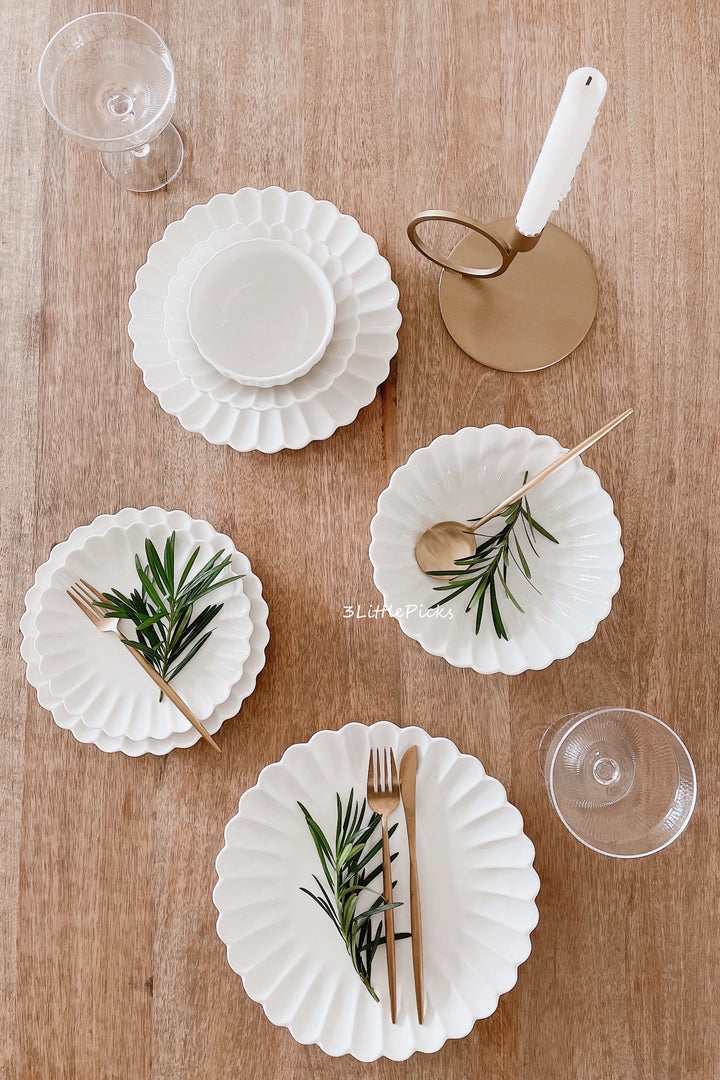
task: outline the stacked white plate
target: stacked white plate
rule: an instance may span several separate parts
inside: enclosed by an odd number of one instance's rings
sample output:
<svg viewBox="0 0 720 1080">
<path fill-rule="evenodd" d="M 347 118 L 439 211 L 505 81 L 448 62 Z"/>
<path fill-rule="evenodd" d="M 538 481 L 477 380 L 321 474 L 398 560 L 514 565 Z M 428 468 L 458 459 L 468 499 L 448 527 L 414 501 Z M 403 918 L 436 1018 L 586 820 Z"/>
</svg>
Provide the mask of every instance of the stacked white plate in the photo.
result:
<svg viewBox="0 0 720 1080">
<path fill-rule="evenodd" d="M 274 187 L 261 190 L 246 187 L 235 194 L 216 194 L 207 204 L 192 207 L 181 221 L 171 222 L 161 240 L 150 247 L 146 264 L 137 272 L 135 292 L 131 295 L 129 332 L 134 344 L 134 358 L 149 389 L 156 394 L 163 409 L 177 417 L 186 429 L 201 433 L 209 442 L 271 453 L 284 448 L 300 448 L 315 440 L 328 438 L 338 427 L 351 423 L 376 394 L 377 388 L 388 376 L 390 362 L 397 350 L 397 334 L 401 321 L 398 305 L 399 292 L 391 279 L 390 266 L 354 218 L 342 214 L 331 202 L 314 200 L 308 193 Z M 191 292 L 212 259 L 231 246 L 258 240 L 279 242 L 293 249 L 325 277 L 332 291 L 334 313 L 329 342 L 305 373 L 275 385 L 251 385 L 204 355 L 191 333 L 188 313 Z"/>
<path fill-rule="evenodd" d="M 156 686 L 114 634 L 100 632 L 73 603 L 65 591 L 82 577 L 103 591 L 129 591 L 136 586 L 135 554 L 144 560 L 144 542 L 149 537 L 160 551 L 171 532 L 176 533 L 176 565 L 183 565 L 195 547 L 199 547 L 198 568 L 219 550 L 232 556 L 226 576 L 243 575 L 194 607 L 197 614 L 210 601 L 224 604 L 212 624 L 212 636 L 173 681 L 173 686 L 212 735 L 225 720 L 237 714 L 245 698 L 252 692 L 266 656 L 268 610 L 258 578 L 252 572 L 247 557 L 236 550 L 231 538 L 216 532 L 208 522 L 192 519 L 185 513 L 152 507 L 142 510 L 127 508 L 114 515 L 102 515 L 89 525 L 75 529 L 67 541 L 55 546 L 48 561 L 38 569 L 34 584 L 26 596 L 26 609 L 21 622 L 22 641 L 21 652 L 27 666 L 28 681 L 35 687 L 40 704 L 51 712 L 58 725 L 71 731 L 80 742 L 92 743 L 107 752 L 121 751 L 133 757 L 146 753 L 162 755 L 173 749 L 192 746 L 201 736 L 166 697 L 161 703 Z M 133 628 L 120 625 L 132 638 Z"/>
</svg>

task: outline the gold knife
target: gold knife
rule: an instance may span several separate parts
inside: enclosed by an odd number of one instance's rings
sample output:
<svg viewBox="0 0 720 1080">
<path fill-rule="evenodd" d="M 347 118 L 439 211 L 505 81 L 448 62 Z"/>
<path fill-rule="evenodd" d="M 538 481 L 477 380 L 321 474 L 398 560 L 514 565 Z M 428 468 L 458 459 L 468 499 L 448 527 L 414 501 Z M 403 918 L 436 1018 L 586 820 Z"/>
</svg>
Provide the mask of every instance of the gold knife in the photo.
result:
<svg viewBox="0 0 720 1080">
<path fill-rule="evenodd" d="M 421 911 L 416 854 L 416 794 L 417 746 L 412 746 L 404 753 L 400 766 L 400 787 L 407 828 L 410 869 L 410 908 L 413 966 L 418 1021 L 422 1025 L 424 1017 L 424 988 Z"/>
</svg>

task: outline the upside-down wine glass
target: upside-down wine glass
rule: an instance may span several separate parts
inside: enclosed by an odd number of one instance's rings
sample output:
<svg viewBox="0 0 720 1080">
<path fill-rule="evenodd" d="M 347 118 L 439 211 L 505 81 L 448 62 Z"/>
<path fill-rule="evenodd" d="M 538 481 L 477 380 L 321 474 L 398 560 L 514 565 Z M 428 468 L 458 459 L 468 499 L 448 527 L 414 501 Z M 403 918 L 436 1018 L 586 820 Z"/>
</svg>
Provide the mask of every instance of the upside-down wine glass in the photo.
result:
<svg viewBox="0 0 720 1080">
<path fill-rule="evenodd" d="M 551 801 L 561 820 L 573 835 L 585 845 L 600 853 L 621 858 L 634 858 L 657 852 L 671 843 L 683 832 L 692 814 L 696 800 L 696 775 L 692 760 L 683 742 L 666 724 L 644 712 L 622 708 L 602 708 L 562 717 L 545 732 L 540 747 L 540 761 Z"/>
<path fill-rule="evenodd" d="M 102 165 L 110 177 L 121 186 L 131 191 L 148 192 L 164 187 L 178 174 L 183 158 L 183 143 L 177 130 L 170 122 L 176 99 L 174 67 L 166 44 L 152 28 L 133 16 L 115 12 L 100 12 L 83 15 L 61 28 L 48 43 L 41 57 L 38 74 L 40 92 L 46 109 L 67 135 L 81 144 L 100 152 Z"/>
</svg>

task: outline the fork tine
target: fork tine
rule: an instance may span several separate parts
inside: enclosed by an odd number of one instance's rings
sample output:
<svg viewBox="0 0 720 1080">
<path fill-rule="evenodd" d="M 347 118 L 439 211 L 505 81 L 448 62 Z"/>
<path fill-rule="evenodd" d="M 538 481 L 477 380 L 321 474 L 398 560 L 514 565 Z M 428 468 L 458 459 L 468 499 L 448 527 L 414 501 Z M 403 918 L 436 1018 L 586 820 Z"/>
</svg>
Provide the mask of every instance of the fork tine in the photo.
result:
<svg viewBox="0 0 720 1080">
<path fill-rule="evenodd" d="M 104 600 L 104 597 L 102 593 L 92 585 L 84 579 L 80 579 L 83 585 L 93 594 L 96 599 L 100 600 Z"/>
<path fill-rule="evenodd" d="M 73 587 L 77 595 L 81 597 L 85 602 L 94 608 L 94 596 L 87 588 L 81 578 L 80 581 L 76 582 Z"/>
<path fill-rule="evenodd" d="M 400 788 L 396 763 L 393 749 L 388 746 L 370 748 L 369 754 L 367 788 L 369 795 L 392 797 L 397 805 L 400 795 Z"/>
<path fill-rule="evenodd" d="M 97 607 L 97 601 L 104 601 L 105 599 L 102 593 L 84 579 L 80 579 L 87 599 L 92 605 L 95 610 Z"/>
<path fill-rule="evenodd" d="M 391 790 L 397 790 L 399 785 L 396 765 L 393 751 L 390 747 L 389 752 L 391 771 Z"/>
<path fill-rule="evenodd" d="M 100 623 L 100 616 L 91 608 L 86 604 L 85 600 L 76 595 L 72 589 L 67 589 L 67 593 L 80 609 L 84 615 L 97 625 Z"/>
</svg>

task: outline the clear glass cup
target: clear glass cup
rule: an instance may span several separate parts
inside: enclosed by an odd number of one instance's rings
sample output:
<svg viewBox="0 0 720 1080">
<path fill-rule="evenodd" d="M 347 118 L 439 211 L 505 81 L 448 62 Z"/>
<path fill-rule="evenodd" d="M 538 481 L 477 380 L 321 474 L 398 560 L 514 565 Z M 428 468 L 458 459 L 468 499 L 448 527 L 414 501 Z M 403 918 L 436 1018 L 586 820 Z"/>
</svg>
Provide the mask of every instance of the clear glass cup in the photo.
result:
<svg viewBox="0 0 720 1080">
<path fill-rule="evenodd" d="M 561 717 L 545 732 L 540 747 L 540 762 L 551 801 L 562 822 L 579 841 L 599 853 L 620 858 L 636 858 L 656 852 L 673 842 L 685 829 L 695 807 L 697 786 L 694 765 L 683 742 L 666 724 L 644 712 L 622 708 L 602 708 Z"/>
<path fill-rule="evenodd" d="M 101 12 L 84 15 L 62 27 L 48 43 L 41 57 L 38 74 L 39 88 L 45 108 L 71 139 L 100 152 L 103 168 L 116 183 L 131 191 L 148 192 L 164 187 L 178 174 L 183 158 L 183 144 L 180 135 L 170 121 L 175 106 L 176 90 L 174 67 L 166 44 L 152 28 L 133 16 L 115 12 Z"/>
</svg>

